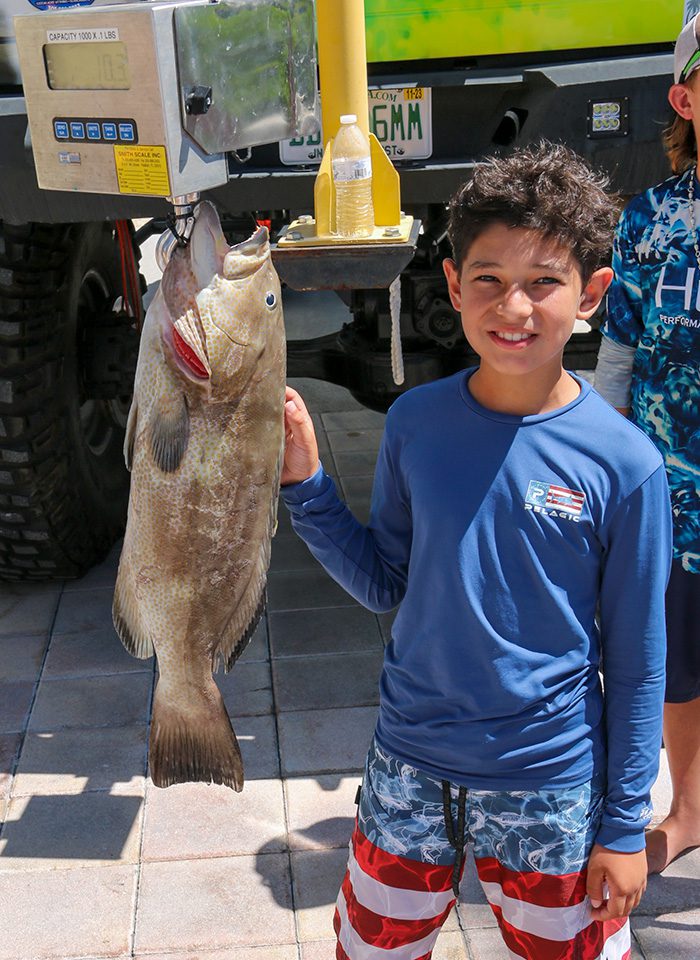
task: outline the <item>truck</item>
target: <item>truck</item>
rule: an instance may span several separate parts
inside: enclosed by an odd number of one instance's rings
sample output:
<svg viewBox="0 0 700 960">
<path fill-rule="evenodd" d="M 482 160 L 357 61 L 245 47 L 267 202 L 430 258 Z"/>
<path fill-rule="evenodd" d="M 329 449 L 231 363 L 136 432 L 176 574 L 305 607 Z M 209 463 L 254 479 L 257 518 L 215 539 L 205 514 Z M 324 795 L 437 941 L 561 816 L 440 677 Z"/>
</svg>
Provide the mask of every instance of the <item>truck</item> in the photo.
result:
<svg viewBox="0 0 700 960">
<path fill-rule="evenodd" d="M 401 330 L 405 367 L 405 381 L 399 388 L 391 377 L 389 295 L 385 289 L 339 290 L 353 317 L 340 331 L 320 338 L 288 342 L 288 375 L 318 377 L 344 386 L 366 406 L 385 410 L 402 389 L 455 372 L 474 361 L 448 298 L 440 262 L 450 254 L 446 231 L 448 200 L 481 158 L 544 139 L 566 143 L 607 174 L 622 197 L 632 196 L 667 175 L 660 135 L 670 116 L 666 96 L 672 77 L 672 41 L 697 5 L 689 0 L 450 0 L 365 0 L 370 126 L 400 173 L 402 208 L 422 222 L 415 255 L 401 275 Z M 122 531 L 130 485 L 121 452 L 138 347 L 139 245 L 150 233 L 164 229 L 168 206 L 161 198 L 41 190 L 37 184 L 12 17 L 108 5 L 116 0 L 3 0 L 0 24 L 0 580 L 35 580 L 79 576 L 105 555 Z M 320 133 L 228 155 L 228 183 L 207 193 L 232 230 L 254 220 L 269 223 L 273 236 L 293 217 L 312 210 L 315 173 L 323 151 Z M 573 336 L 564 360 L 573 368 L 593 368 L 600 334 L 592 329 Z M 132 222 L 144 219 L 147 225 L 136 231 Z"/>
</svg>

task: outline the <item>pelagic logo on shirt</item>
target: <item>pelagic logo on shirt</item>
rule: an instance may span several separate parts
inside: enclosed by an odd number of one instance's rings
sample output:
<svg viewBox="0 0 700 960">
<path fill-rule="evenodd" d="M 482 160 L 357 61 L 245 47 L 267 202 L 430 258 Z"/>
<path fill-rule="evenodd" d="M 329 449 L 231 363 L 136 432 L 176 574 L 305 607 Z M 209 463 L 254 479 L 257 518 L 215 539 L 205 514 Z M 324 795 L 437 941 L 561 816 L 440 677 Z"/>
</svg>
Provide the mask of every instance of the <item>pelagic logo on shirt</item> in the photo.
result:
<svg viewBox="0 0 700 960">
<path fill-rule="evenodd" d="M 585 500 L 585 493 L 542 481 L 530 480 L 525 500 L 525 509 L 546 515 L 557 517 L 579 523 Z"/>
</svg>

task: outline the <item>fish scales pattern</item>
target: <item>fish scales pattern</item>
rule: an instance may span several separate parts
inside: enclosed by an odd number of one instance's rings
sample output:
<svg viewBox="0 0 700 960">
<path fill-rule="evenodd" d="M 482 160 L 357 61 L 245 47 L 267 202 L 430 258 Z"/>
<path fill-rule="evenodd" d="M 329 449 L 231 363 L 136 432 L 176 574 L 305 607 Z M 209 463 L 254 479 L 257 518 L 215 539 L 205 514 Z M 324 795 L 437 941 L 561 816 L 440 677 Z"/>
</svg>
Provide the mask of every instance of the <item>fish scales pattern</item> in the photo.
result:
<svg viewBox="0 0 700 960">
<path fill-rule="evenodd" d="M 132 482 L 128 521 L 115 593 L 114 622 L 127 648 L 137 656 L 148 656 L 155 648 L 159 669 L 151 733 L 151 773 L 157 786 L 197 778 L 242 788 L 243 774 L 239 750 L 211 670 L 220 663 L 228 670 L 245 647 L 262 612 L 279 483 L 283 436 L 285 345 L 279 281 L 272 266 L 266 230 L 244 243 L 229 249 L 212 206 L 200 204 L 189 247 L 175 250 L 147 316 L 140 352 L 127 443 L 127 461 L 131 460 Z"/>
</svg>

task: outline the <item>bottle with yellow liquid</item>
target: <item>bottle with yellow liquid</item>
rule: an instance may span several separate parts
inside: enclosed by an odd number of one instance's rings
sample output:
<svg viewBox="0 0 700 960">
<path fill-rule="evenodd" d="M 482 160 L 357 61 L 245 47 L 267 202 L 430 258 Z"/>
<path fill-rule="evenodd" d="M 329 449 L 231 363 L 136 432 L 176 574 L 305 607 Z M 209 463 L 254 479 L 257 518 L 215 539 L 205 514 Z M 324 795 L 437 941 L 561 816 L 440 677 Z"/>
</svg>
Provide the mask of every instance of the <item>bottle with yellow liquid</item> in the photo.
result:
<svg viewBox="0 0 700 960">
<path fill-rule="evenodd" d="M 374 228 L 374 213 L 372 199 L 372 172 L 369 143 L 357 123 L 357 115 L 349 114 L 340 117 L 341 125 L 332 145 L 332 166 L 336 197 L 336 216 L 334 233 L 341 237 L 352 238 L 370 237 Z"/>
</svg>

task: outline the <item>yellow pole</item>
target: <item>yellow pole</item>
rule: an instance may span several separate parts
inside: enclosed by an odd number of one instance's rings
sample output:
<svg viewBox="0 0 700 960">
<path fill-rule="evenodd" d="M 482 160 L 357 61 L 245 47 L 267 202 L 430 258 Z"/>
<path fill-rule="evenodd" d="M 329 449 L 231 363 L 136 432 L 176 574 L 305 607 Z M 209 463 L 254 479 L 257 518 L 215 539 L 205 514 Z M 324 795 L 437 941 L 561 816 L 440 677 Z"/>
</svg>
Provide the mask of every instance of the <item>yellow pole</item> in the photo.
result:
<svg viewBox="0 0 700 960">
<path fill-rule="evenodd" d="M 323 142 L 328 143 L 338 131 L 340 115 L 355 114 L 366 137 L 369 137 L 367 93 L 367 64 L 364 7 L 364 0 L 316 0 L 319 70 L 322 112 Z"/>
</svg>

